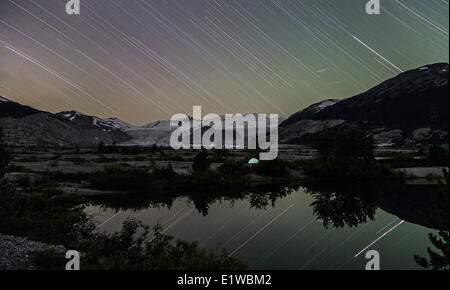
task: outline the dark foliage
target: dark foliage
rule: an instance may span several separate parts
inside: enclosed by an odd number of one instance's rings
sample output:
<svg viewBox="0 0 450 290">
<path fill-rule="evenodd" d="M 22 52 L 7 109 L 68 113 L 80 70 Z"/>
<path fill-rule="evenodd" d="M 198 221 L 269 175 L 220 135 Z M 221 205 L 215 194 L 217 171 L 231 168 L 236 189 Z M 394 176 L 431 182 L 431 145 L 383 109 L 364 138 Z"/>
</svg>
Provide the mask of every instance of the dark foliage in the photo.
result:
<svg viewBox="0 0 450 290">
<path fill-rule="evenodd" d="M 105 153 L 105 148 L 106 146 L 104 142 L 102 140 L 98 145 L 97 149 L 98 153 L 98 154 L 102 154 Z"/>
<path fill-rule="evenodd" d="M 354 227 L 374 219 L 375 213 L 377 208 L 374 196 L 373 191 L 369 190 L 371 186 L 363 186 L 360 184 L 351 183 L 331 184 L 321 184 L 314 183 L 306 185 L 306 192 L 310 194 L 315 200 L 311 205 L 317 218 L 322 221 L 324 227 L 328 228 L 330 225 L 336 228 L 347 226 Z"/>
<path fill-rule="evenodd" d="M 7 150 L 3 144 L 3 138 L 1 128 L 0 129 L 0 180 L 1 180 L 6 172 L 11 156 L 10 152 Z"/>
<path fill-rule="evenodd" d="M 118 166 L 108 167 L 103 170 L 95 172 L 90 175 L 91 187 L 103 190 L 120 190 L 125 194 L 114 194 L 114 196 L 91 197 L 90 200 L 96 203 L 103 204 L 119 209 L 139 209 L 151 206 L 170 206 L 176 198 L 185 197 L 194 202 L 197 209 L 205 215 L 208 213 L 209 205 L 219 200 L 226 199 L 232 200 L 237 199 L 243 199 L 251 196 L 255 202 L 251 206 L 260 207 L 267 203 L 267 199 L 273 200 L 285 195 L 285 190 L 292 191 L 291 187 L 286 188 L 286 181 L 273 182 L 271 186 L 251 186 L 247 175 L 238 172 L 247 173 L 252 172 L 252 168 L 238 161 L 229 161 L 216 171 L 210 170 L 199 171 L 188 175 L 177 174 L 169 163 L 167 167 L 154 167 L 150 170 L 132 167 L 126 168 Z"/>
<path fill-rule="evenodd" d="M 429 238 L 432 245 L 435 249 L 433 249 L 430 247 L 427 248 L 429 258 L 422 257 L 418 255 L 414 255 L 414 260 L 421 266 L 425 268 L 430 268 L 434 270 L 448 270 L 449 268 L 450 237 L 449 232 L 449 225 L 448 216 L 441 216 L 441 221 L 442 227 L 446 229 L 439 231 L 437 235 L 430 233 Z M 447 170 L 444 170 L 445 180 L 446 178 L 446 183 L 441 183 L 439 190 L 433 193 L 435 200 L 435 204 L 437 208 L 446 207 L 446 211 L 448 214 L 449 200 L 449 174 Z"/>
<path fill-rule="evenodd" d="M 207 251 L 200 248 L 196 243 L 180 240 L 176 240 L 172 237 L 164 234 L 160 226 L 156 226 L 151 234 L 148 227 L 134 220 L 126 220 L 123 225 L 123 229 L 119 232 L 111 234 L 101 233 L 92 233 L 90 237 L 79 242 L 76 249 L 81 252 L 80 266 L 81 270 L 160 270 L 164 269 L 177 270 L 229 270 L 246 269 L 245 265 L 237 259 L 230 257 L 225 250 Z M 35 255 L 33 260 L 40 269 L 63 269 L 66 262 L 61 258 L 61 254 L 54 251 L 45 251 Z"/>
<path fill-rule="evenodd" d="M 319 159 L 305 162 L 304 167 L 305 172 L 312 180 L 338 180 L 342 181 L 347 180 L 377 180 L 402 179 L 402 174 L 395 172 L 388 167 L 380 164 L 375 160 L 374 143 L 372 136 L 367 136 L 367 133 L 359 129 L 342 127 L 336 127 L 324 131 L 316 136 L 313 147 L 319 151 Z"/>
<path fill-rule="evenodd" d="M 218 169 L 220 173 L 227 175 L 246 175 L 252 173 L 253 171 L 252 167 L 250 166 L 243 160 L 226 159 L 223 163 Z"/>
<path fill-rule="evenodd" d="M 275 160 L 265 161 L 260 161 L 255 167 L 254 165 L 254 170 L 258 175 L 276 177 L 280 177 L 287 176 L 289 175 L 287 162 L 280 159 L 273 159 Z"/>
<path fill-rule="evenodd" d="M 211 161 L 208 159 L 208 152 L 204 149 L 203 149 L 194 157 L 193 162 L 192 169 L 195 171 L 193 172 L 204 171 L 208 169 L 209 169 Z"/>
<path fill-rule="evenodd" d="M 449 164 L 449 155 L 448 146 L 447 148 L 440 146 L 436 145 L 432 145 L 428 150 L 428 154 L 427 158 L 430 163 L 430 164 L 438 166 L 448 166 Z"/>
</svg>

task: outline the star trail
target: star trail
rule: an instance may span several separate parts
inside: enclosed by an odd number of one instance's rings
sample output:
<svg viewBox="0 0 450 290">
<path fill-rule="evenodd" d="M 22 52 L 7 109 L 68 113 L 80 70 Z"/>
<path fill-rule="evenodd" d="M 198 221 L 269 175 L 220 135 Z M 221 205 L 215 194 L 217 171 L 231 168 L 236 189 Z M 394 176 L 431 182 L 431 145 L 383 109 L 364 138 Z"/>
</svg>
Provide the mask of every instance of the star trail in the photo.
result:
<svg viewBox="0 0 450 290">
<path fill-rule="evenodd" d="M 381 15 L 368 15 L 365 11 L 366 0 L 151 0 L 81 0 L 81 15 L 67 15 L 65 11 L 66 0 L 0 0 L 0 95 L 23 104 L 54 112 L 73 110 L 101 117 L 118 117 L 125 121 L 139 125 L 152 121 L 169 119 L 174 113 L 191 113 L 193 105 L 201 105 L 206 113 L 276 113 L 285 117 L 315 102 L 330 98 L 341 99 L 358 94 L 403 71 L 438 62 L 449 62 L 448 21 L 449 6 L 447 0 L 381 0 Z"/>
</svg>

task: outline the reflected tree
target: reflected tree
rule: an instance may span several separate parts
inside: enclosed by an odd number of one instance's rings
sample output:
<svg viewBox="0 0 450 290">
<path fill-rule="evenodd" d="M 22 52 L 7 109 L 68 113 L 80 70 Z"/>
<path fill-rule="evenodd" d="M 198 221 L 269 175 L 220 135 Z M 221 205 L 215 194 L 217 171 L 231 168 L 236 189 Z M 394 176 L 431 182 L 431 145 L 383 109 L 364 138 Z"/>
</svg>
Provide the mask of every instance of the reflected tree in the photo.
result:
<svg viewBox="0 0 450 290">
<path fill-rule="evenodd" d="M 427 248 L 429 258 L 422 257 L 418 255 L 414 255 L 414 260 L 421 266 L 427 269 L 440 270 L 449 270 L 449 250 L 450 246 L 449 229 L 449 222 L 448 217 L 441 217 L 440 219 L 442 226 L 445 230 L 440 230 L 437 235 L 430 233 L 429 236 L 430 241 L 434 249 L 430 247 Z M 449 172 L 444 169 L 444 175 L 447 183 L 440 182 L 439 190 L 432 193 L 432 196 L 435 201 L 435 205 L 440 209 L 433 212 L 436 213 L 440 213 L 443 206 L 447 209 L 443 212 L 448 212 L 449 202 Z"/>
<path fill-rule="evenodd" d="M 273 185 L 268 187 L 254 189 L 251 193 L 247 194 L 248 199 L 252 208 L 261 209 L 266 209 L 270 205 L 274 208 L 277 200 L 284 198 L 291 194 L 298 189 L 298 187 L 292 186 L 277 185 Z"/>
<path fill-rule="evenodd" d="M 327 187 L 322 185 L 318 185 L 308 184 L 305 189 L 315 200 L 311 205 L 313 208 L 314 213 L 318 219 L 322 220 L 324 227 L 328 228 L 330 225 L 336 228 L 347 226 L 354 227 L 374 219 L 375 214 L 377 207 L 370 194 L 365 193 L 353 185 L 349 187 L 342 185 L 341 186 L 333 185 L 333 189 Z"/>
<path fill-rule="evenodd" d="M 248 200 L 250 204 L 251 208 L 261 209 L 265 209 L 270 205 L 274 207 L 277 200 L 281 199 L 293 193 L 298 187 L 287 185 L 282 183 L 255 187 L 245 187 L 229 188 L 225 190 L 216 187 L 206 186 L 202 189 L 197 186 L 194 188 L 187 188 L 183 191 L 179 192 L 175 192 L 165 191 L 160 193 L 156 192 L 146 194 L 142 193 L 128 194 L 119 194 L 96 196 L 90 196 L 89 200 L 91 204 L 100 206 L 103 208 L 111 208 L 117 211 L 122 210 L 141 210 L 149 208 L 171 208 L 176 200 L 181 198 L 191 202 L 198 211 L 206 217 L 209 213 L 209 209 L 211 205 L 217 202 L 227 201 L 232 204 L 237 201 Z"/>
</svg>

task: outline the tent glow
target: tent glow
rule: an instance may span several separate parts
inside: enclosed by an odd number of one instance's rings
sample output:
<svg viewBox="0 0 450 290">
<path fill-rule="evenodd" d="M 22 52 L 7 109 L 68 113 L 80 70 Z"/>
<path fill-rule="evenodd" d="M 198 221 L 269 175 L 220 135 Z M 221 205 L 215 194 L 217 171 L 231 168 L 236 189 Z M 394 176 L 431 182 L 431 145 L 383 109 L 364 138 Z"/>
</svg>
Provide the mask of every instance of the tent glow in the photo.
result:
<svg viewBox="0 0 450 290">
<path fill-rule="evenodd" d="M 259 162 L 259 160 L 255 158 L 253 158 L 247 163 L 250 164 L 258 164 Z"/>
</svg>

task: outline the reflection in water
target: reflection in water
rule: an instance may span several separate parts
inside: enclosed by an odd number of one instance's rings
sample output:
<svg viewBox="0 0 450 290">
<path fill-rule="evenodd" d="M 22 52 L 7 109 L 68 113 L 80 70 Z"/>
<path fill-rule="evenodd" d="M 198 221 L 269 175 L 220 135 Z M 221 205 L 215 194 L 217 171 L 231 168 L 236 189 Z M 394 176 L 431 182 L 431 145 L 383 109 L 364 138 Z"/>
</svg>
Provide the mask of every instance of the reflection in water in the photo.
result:
<svg viewBox="0 0 450 290">
<path fill-rule="evenodd" d="M 314 214 L 323 221 L 324 226 L 328 227 L 331 223 L 335 228 L 347 226 L 353 227 L 373 219 L 377 207 L 398 217 L 403 220 L 430 228 L 439 230 L 438 234 L 429 233 L 429 239 L 434 249 L 427 247 L 429 259 L 415 255 L 414 260 L 424 268 L 441 269 L 448 269 L 449 263 L 449 200 L 448 173 L 445 173 L 448 184 L 427 185 L 395 184 L 379 188 L 372 186 L 359 187 L 340 184 L 334 184 L 332 188 L 317 184 L 307 186 L 307 192 L 316 199 L 311 205 L 314 209 Z"/>
<path fill-rule="evenodd" d="M 373 220 L 376 209 L 379 208 L 409 222 L 421 225 L 429 228 L 441 230 L 448 227 L 448 222 L 443 224 L 443 220 L 448 221 L 449 217 L 449 209 L 448 202 L 440 201 L 436 204 L 436 199 L 432 192 L 438 191 L 439 185 L 390 184 L 382 186 L 371 184 L 308 184 L 306 187 L 307 192 L 313 196 L 315 200 L 311 205 L 314 209 L 314 213 L 323 220 L 326 227 L 331 224 L 335 227 L 342 227 L 345 225 L 352 227 L 365 223 L 369 220 Z"/>
<path fill-rule="evenodd" d="M 199 242 L 201 246 L 209 248 L 226 247 L 237 256 L 241 258 L 253 268 L 266 269 L 336 269 L 340 268 L 363 269 L 365 264 L 364 255 L 356 258 L 354 256 L 394 225 L 403 220 L 413 223 L 405 223 L 371 248 L 382 250 L 384 257 L 384 268 L 395 269 L 418 268 L 412 257 L 415 253 L 425 254 L 427 229 L 413 224 L 435 229 L 441 228 L 435 222 L 437 213 L 448 215 L 448 208 L 433 209 L 430 193 L 435 186 L 405 185 L 401 184 L 384 186 L 345 184 L 316 185 L 308 184 L 298 190 L 294 187 L 283 185 L 276 185 L 244 191 L 237 191 L 226 194 L 186 194 L 179 197 L 156 196 L 152 195 L 118 196 L 93 200 L 96 205 L 123 211 L 119 216 L 114 216 L 114 212 L 104 210 L 108 214 L 99 222 L 114 218 L 105 225 L 106 230 L 117 230 L 121 219 L 127 216 L 136 216 L 150 225 L 155 222 L 161 222 L 168 234 L 184 239 Z"/>
<path fill-rule="evenodd" d="M 430 268 L 434 270 L 449 270 L 449 264 L 450 241 L 449 228 L 449 172 L 444 169 L 444 174 L 446 182 L 442 183 L 440 182 L 436 189 L 430 193 L 434 210 L 434 212 L 428 214 L 433 218 L 434 222 L 439 224 L 440 228 L 438 235 L 431 233 L 429 235 L 430 242 L 434 247 L 432 250 L 429 246 L 427 249 L 429 259 L 422 257 L 418 255 L 414 255 L 415 261 L 424 268 Z"/>
<path fill-rule="evenodd" d="M 335 185 L 337 184 L 330 185 L 308 184 L 306 187 L 306 192 L 310 194 L 314 199 L 314 202 L 310 205 L 314 208 L 314 213 L 319 219 L 323 221 L 323 224 L 327 229 L 330 224 L 336 228 L 343 227 L 347 225 L 351 227 L 355 227 L 362 223 L 365 223 L 369 220 L 373 220 L 377 207 L 371 194 L 367 191 L 363 191 L 359 188 L 357 186 L 345 184 Z"/>
<path fill-rule="evenodd" d="M 117 194 L 109 196 L 98 196 L 90 197 L 90 201 L 94 204 L 107 208 L 112 208 L 116 210 L 132 210 L 136 211 L 148 208 L 166 208 L 171 209 L 174 201 L 180 198 L 186 198 L 193 203 L 196 209 L 205 216 L 207 216 L 210 205 L 217 202 L 228 201 L 232 203 L 239 201 L 248 200 L 252 208 L 259 209 L 266 209 L 270 204 L 273 208 L 277 200 L 285 197 L 291 194 L 300 187 L 296 186 L 283 184 L 271 184 L 244 190 L 238 190 L 225 192 L 221 192 L 217 194 L 213 194 L 209 192 L 197 192 L 181 194 L 176 196 L 147 194 Z"/>
</svg>

